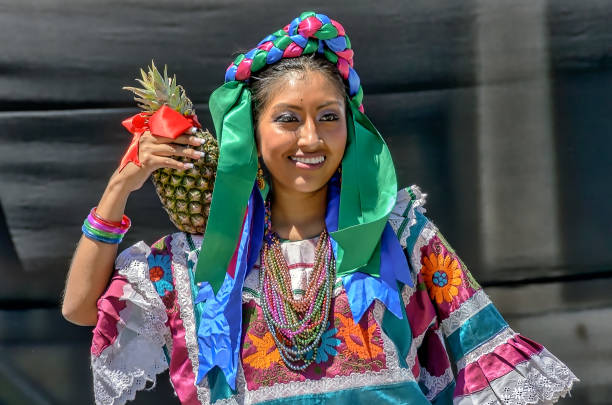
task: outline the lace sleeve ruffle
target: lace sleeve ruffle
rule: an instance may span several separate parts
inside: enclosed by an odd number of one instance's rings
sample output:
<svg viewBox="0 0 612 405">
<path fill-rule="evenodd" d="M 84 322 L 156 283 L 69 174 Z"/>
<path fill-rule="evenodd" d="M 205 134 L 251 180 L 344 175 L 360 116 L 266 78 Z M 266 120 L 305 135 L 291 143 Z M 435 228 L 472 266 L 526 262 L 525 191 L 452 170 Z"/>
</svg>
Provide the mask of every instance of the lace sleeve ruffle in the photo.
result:
<svg viewBox="0 0 612 405">
<path fill-rule="evenodd" d="M 567 394 L 578 379 L 567 366 L 541 345 L 513 331 L 506 322 L 463 262 L 437 228 L 423 213 L 424 195 L 417 186 L 413 186 L 400 191 L 390 221 L 408 255 L 416 287 L 404 287 L 402 294 L 413 335 L 411 354 L 407 360 L 424 389 L 424 393 L 432 403 L 447 402 L 464 405 L 523 404 L 552 403 Z"/>
<path fill-rule="evenodd" d="M 136 391 L 144 389 L 148 381 L 154 385 L 157 374 L 163 372 L 168 366 L 163 347 L 170 332 L 166 324 L 167 316 L 165 307 L 148 276 L 147 256 L 151 249 L 142 241 L 121 252 L 116 261 L 116 271 L 106 292 L 98 301 L 98 321 L 93 333 L 91 352 L 91 361 L 95 399 L 97 404 L 122 404 L 135 398 Z"/>
<path fill-rule="evenodd" d="M 457 376 L 454 401 L 455 404 L 550 404 L 565 396 L 571 389 L 574 382 L 578 380 L 568 367 L 541 345 L 507 328 L 459 360 L 458 365 L 459 372 Z"/>
</svg>

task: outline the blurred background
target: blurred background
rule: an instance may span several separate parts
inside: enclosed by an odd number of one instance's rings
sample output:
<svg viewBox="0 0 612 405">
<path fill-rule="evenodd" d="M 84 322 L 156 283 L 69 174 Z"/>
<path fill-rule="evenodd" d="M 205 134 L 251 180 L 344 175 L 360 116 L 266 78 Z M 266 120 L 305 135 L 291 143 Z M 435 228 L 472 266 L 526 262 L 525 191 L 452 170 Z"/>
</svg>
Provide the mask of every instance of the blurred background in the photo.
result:
<svg viewBox="0 0 612 405">
<path fill-rule="evenodd" d="M 245 50 L 307 9 L 326 14 L 344 24 L 356 52 L 355 65 L 364 86 L 366 112 L 389 143 L 402 185 L 418 184 L 428 195 L 428 215 L 446 235 L 514 329 L 538 341 L 564 360 L 581 380 L 564 404 L 612 404 L 612 86 L 612 0 L 514 0 L 306 1 L 298 5 L 273 1 L 200 1 L 0 0 L 0 246 L 0 404 L 92 404 L 89 354 L 91 330 L 64 322 L 59 307 L 65 277 L 84 217 L 97 202 L 131 137 L 119 122 L 138 111 L 129 92 L 120 87 L 135 84 L 139 69 L 154 60 L 160 68 L 166 63 L 195 103 L 202 124 L 213 129 L 206 103 L 212 90 L 222 83 L 224 73 L 235 52 Z M 122 248 L 141 240 L 150 243 L 173 230 L 149 182 L 129 200 L 127 212 L 134 222 Z M 164 374 L 155 390 L 138 394 L 136 404 L 178 403 Z"/>
</svg>

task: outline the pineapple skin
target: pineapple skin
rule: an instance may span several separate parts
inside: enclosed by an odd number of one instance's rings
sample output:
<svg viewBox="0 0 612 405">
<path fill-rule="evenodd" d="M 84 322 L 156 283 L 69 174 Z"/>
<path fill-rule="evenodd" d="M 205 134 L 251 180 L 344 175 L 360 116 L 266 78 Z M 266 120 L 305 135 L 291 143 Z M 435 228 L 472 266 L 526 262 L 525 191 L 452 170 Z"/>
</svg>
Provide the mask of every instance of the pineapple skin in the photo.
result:
<svg viewBox="0 0 612 405">
<path fill-rule="evenodd" d="M 151 178 L 158 196 L 171 221 L 180 231 L 193 234 L 204 234 L 211 204 L 219 152 L 218 144 L 216 138 L 207 130 L 198 129 L 193 136 L 205 139 L 205 143 L 193 149 L 206 153 L 201 159 L 195 160 L 185 157 L 176 157 L 176 159 L 185 163 L 193 163 L 194 168 L 185 170 L 180 170 L 172 168 L 160 168 L 153 172 Z M 123 87 L 135 94 L 134 98 L 140 108 L 148 112 L 155 112 L 164 104 L 184 115 L 195 115 L 193 104 L 186 95 L 184 88 L 176 83 L 176 77 L 169 78 L 166 66 L 162 77 L 153 62 L 146 72 L 141 68 L 142 80 L 136 79 L 143 88 Z"/>
<path fill-rule="evenodd" d="M 193 160 L 184 156 L 176 159 L 186 163 L 192 162 L 195 167 L 185 170 L 180 170 L 172 168 L 160 168 L 153 172 L 151 178 L 158 196 L 172 223 L 181 231 L 193 234 L 203 234 L 209 214 L 218 158 L 218 149 L 216 139 L 207 131 L 198 130 L 194 136 L 207 139 L 204 144 L 193 148 L 206 154 L 200 160 Z"/>
</svg>

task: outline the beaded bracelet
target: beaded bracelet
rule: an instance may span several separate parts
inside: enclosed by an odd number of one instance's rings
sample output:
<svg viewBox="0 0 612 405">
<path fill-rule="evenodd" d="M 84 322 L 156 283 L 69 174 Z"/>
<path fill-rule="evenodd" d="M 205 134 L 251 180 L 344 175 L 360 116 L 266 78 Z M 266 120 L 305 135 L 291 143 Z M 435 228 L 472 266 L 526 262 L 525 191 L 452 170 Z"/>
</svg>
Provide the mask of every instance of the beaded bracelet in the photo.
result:
<svg viewBox="0 0 612 405">
<path fill-rule="evenodd" d="M 99 216 L 96 211 L 96 207 L 93 207 L 88 216 L 83 222 L 82 231 L 85 236 L 91 239 L 105 243 L 113 244 L 117 244 L 121 242 L 125 234 L 131 225 L 130 219 L 124 214 L 120 222 L 110 221 Z"/>
</svg>

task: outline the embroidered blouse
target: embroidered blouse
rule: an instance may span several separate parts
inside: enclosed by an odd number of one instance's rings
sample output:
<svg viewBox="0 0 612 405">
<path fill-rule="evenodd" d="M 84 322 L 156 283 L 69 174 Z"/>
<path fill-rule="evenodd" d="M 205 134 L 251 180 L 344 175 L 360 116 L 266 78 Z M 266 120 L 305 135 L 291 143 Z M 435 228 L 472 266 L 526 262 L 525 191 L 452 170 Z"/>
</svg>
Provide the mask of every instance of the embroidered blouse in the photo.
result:
<svg viewBox="0 0 612 405">
<path fill-rule="evenodd" d="M 336 282 L 329 324 L 323 336 L 314 362 L 301 373 L 286 368 L 265 322 L 260 304 L 258 261 L 246 277 L 242 291 L 243 316 L 241 350 L 236 390 L 231 390 L 219 368 L 214 369 L 197 385 L 198 360 L 197 325 L 200 318 L 194 300 L 198 291 L 193 281 L 193 271 L 203 237 L 176 233 L 162 238 L 150 247 L 140 242 L 123 251 L 116 260 L 116 271 L 106 292 L 98 301 L 98 321 L 94 330 L 91 352 L 95 399 L 97 404 L 122 404 L 131 399 L 161 372 L 169 368 L 170 379 L 181 404 L 344 404 L 376 401 L 380 404 L 523 404 L 550 403 L 567 394 L 577 379 L 569 369 L 544 347 L 512 330 L 436 227 L 424 214 L 425 196 L 416 185 L 399 191 L 389 222 L 406 252 L 414 287 L 401 285 L 403 319 L 397 318 L 378 300 L 370 306 L 358 323 L 354 322 L 342 280 Z M 289 265 L 293 290 L 296 298 L 302 294 L 313 266 L 316 238 L 301 241 L 281 243 L 281 247 Z"/>
</svg>

